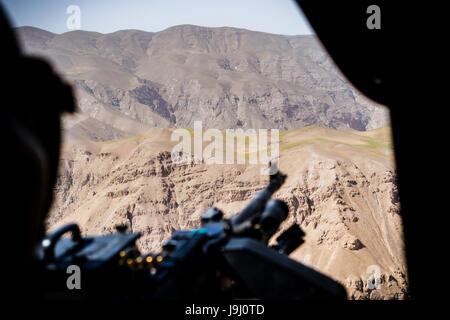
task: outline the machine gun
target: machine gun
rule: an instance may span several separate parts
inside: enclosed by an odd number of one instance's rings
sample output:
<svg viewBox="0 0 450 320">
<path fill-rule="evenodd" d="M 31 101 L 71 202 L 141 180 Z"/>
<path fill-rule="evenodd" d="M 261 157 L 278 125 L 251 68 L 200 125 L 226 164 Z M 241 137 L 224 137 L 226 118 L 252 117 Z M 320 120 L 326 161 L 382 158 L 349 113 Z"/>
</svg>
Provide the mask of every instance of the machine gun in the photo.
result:
<svg viewBox="0 0 450 320">
<path fill-rule="evenodd" d="M 209 208 L 201 217 L 201 228 L 192 230 L 174 232 L 163 244 L 161 253 L 155 254 L 141 254 L 135 245 L 140 233 L 126 233 L 126 228 L 120 227 L 116 233 L 103 236 L 82 238 L 77 224 L 69 224 L 46 236 L 41 242 L 36 251 L 38 269 L 42 274 L 38 277 L 46 289 L 45 298 L 120 299 L 206 299 L 210 300 L 239 299 L 346 299 L 346 292 L 342 285 L 320 273 L 289 258 L 289 254 L 303 243 L 304 232 L 295 223 L 278 236 L 275 245 L 268 246 L 269 239 L 273 237 L 288 214 L 288 207 L 284 201 L 270 199 L 273 194 L 284 183 L 286 176 L 278 172 L 270 177 L 270 182 L 265 188 L 259 191 L 244 210 L 230 219 L 224 219 L 222 211 L 214 207 Z M 81 290 L 69 290 L 66 285 L 68 266 L 78 266 L 81 277 Z M 73 233 L 71 238 L 62 236 L 69 232 Z"/>
</svg>

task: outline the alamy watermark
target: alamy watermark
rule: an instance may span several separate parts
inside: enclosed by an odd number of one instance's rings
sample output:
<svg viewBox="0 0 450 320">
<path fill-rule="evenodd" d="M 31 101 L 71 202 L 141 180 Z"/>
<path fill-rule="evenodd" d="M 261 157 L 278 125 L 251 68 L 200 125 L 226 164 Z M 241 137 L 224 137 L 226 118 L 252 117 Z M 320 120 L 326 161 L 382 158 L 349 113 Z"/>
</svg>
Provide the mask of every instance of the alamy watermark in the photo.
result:
<svg viewBox="0 0 450 320">
<path fill-rule="evenodd" d="M 380 288 L 382 280 L 381 275 L 381 270 L 379 266 L 377 265 L 370 265 L 366 270 L 366 274 L 370 275 L 367 280 L 367 285 L 368 289 L 372 290 L 376 290 Z"/>
<path fill-rule="evenodd" d="M 66 13 L 71 15 L 66 19 L 66 25 L 69 30 L 77 30 L 81 29 L 81 10 L 79 6 L 75 5 L 71 5 L 67 7 L 66 12 Z"/>
<path fill-rule="evenodd" d="M 371 15 L 367 18 L 366 23 L 366 25 L 369 30 L 380 29 L 381 29 L 381 10 L 379 6 L 375 5 L 371 5 L 367 7 L 366 13 Z"/>
<path fill-rule="evenodd" d="M 266 167 L 261 169 L 261 174 L 275 174 L 279 164 L 279 129 L 273 129 L 269 130 L 265 129 L 226 129 L 224 132 L 217 129 L 211 129 L 203 130 L 201 121 L 195 121 L 193 130 L 183 129 L 175 129 L 172 134 L 171 142 L 180 142 L 174 146 L 171 153 L 172 161 L 177 164 L 198 164 L 202 163 L 209 164 L 246 164 L 255 165 L 260 164 Z M 270 163 L 277 165 L 266 166 Z"/>
<path fill-rule="evenodd" d="M 66 281 L 66 285 L 69 290 L 77 289 L 81 289 L 81 270 L 79 266 L 75 265 L 71 265 L 67 267 L 66 272 L 66 273 L 71 275 L 69 276 L 68 276 Z"/>
</svg>

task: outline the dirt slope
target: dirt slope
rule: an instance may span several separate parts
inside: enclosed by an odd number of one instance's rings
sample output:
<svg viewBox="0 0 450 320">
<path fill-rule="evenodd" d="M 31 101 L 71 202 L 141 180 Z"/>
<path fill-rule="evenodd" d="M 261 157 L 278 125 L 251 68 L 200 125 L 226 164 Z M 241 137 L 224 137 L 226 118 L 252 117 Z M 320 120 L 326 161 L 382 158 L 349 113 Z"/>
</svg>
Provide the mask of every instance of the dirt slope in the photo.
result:
<svg viewBox="0 0 450 320">
<path fill-rule="evenodd" d="M 350 297 L 357 299 L 404 299 L 406 285 L 401 220 L 389 128 L 385 127 L 366 132 L 342 131 L 319 127 L 308 127 L 303 129 L 281 132 L 280 169 L 289 175 L 285 185 L 275 195 L 289 203 L 290 215 L 284 227 L 296 220 L 306 232 L 306 243 L 290 255 L 294 258 L 337 279 L 347 286 Z M 171 129 L 152 129 L 148 134 L 107 142 L 70 141 L 65 145 L 56 192 L 56 201 L 48 221 L 49 230 L 71 221 L 79 223 L 84 234 L 103 234 L 113 231 L 115 225 L 125 223 L 133 230 L 144 233 L 138 244 L 143 251 L 156 251 L 173 230 L 199 227 L 201 214 L 212 204 L 222 209 L 230 217 L 246 205 L 251 197 L 267 183 L 267 176 L 261 175 L 259 166 L 241 165 L 177 165 L 172 162 L 170 152 L 174 144 L 170 141 Z M 373 278 L 378 289 L 374 290 L 367 280 Z"/>
</svg>

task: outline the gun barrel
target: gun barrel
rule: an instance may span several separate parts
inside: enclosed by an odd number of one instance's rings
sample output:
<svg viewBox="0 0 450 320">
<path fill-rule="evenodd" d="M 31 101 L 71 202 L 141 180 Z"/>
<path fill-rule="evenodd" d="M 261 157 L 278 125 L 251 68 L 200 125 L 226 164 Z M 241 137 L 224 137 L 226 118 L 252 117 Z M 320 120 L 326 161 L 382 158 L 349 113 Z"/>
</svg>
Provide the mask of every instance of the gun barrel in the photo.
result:
<svg viewBox="0 0 450 320">
<path fill-rule="evenodd" d="M 270 199 L 273 194 L 279 189 L 286 179 L 286 175 L 279 172 L 275 174 L 270 176 L 270 181 L 267 187 L 257 193 L 246 208 L 242 212 L 235 216 L 231 218 L 231 223 L 233 227 L 235 227 L 247 221 L 250 221 L 254 218 L 260 215 L 264 210 L 266 204 Z"/>
</svg>

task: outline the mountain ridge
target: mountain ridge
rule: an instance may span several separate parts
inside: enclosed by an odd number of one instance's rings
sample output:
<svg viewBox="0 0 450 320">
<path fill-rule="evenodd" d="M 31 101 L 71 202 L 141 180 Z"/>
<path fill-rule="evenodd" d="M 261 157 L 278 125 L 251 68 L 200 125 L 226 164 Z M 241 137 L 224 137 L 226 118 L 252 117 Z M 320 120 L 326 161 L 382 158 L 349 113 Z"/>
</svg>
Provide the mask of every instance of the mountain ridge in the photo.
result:
<svg viewBox="0 0 450 320">
<path fill-rule="evenodd" d="M 311 124 L 339 129 L 354 129 L 362 131 L 388 124 L 388 114 L 386 109 L 366 100 L 354 88 L 349 85 L 335 67 L 313 35 L 286 36 L 229 27 L 210 28 L 192 25 L 179 25 L 157 32 L 148 32 L 137 30 L 121 30 L 106 34 L 83 31 L 72 31 L 61 34 L 52 34 L 37 28 L 22 27 L 15 30 L 26 53 L 43 56 L 51 61 L 55 69 L 74 84 L 80 110 L 85 119 L 73 121 L 68 130 L 68 138 L 83 136 L 95 140 L 107 140 L 111 138 L 142 133 L 154 127 L 192 127 L 194 121 L 201 120 L 205 127 L 224 129 L 229 128 L 277 128 L 282 130 L 300 128 Z M 104 136 L 90 127 L 91 118 L 109 128 Z M 136 129 L 126 130 L 120 125 L 124 123 L 136 123 Z"/>
<path fill-rule="evenodd" d="M 83 29 L 76 30 L 72 30 L 60 33 L 49 31 L 38 27 L 26 25 L 12 28 L 15 30 L 28 29 L 33 29 L 43 31 L 47 33 L 50 33 L 54 35 L 60 35 L 72 32 L 81 32 L 94 33 L 102 35 L 111 35 L 123 31 L 136 31 L 148 33 L 155 33 L 162 32 L 174 28 L 195 27 L 213 29 L 230 29 L 246 31 L 257 33 L 261 33 L 270 35 L 290 37 L 300 37 L 304 36 L 307 37 L 311 36 L 312 38 L 317 36 L 314 34 L 306 34 L 290 35 L 273 33 L 261 31 L 253 30 L 245 28 L 226 26 L 213 27 L 197 25 L 193 24 L 181 24 L 179 25 L 174 25 L 158 31 L 150 31 L 138 29 L 121 29 L 107 33 L 103 33 L 98 31 L 88 30 L 81 30 Z"/>
</svg>

